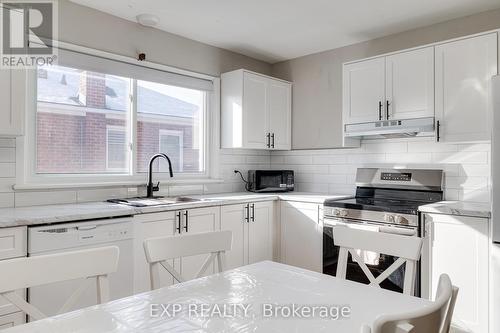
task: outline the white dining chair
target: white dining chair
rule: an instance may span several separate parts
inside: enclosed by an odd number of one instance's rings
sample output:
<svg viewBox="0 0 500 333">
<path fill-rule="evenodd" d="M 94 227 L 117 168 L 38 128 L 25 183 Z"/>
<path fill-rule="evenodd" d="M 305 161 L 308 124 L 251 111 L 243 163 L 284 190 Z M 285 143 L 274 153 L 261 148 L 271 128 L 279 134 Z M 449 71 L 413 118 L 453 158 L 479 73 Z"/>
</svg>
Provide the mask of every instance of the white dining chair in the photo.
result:
<svg viewBox="0 0 500 333">
<path fill-rule="evenodd" d="M 118 266 L 119 248 L 115 246 L 81 250 L 55 254 L 42 255 L 38 256 L 5 260 L 0 261 L 0 295 L 20 310 L 28 315 L 33 319 L 38 320 L 48 317 L 34 306 L 27 302 L 17 294 L 16 290 L 77 279 L 85 278 L 85 280 L 68 299 L 57 314 L 69 311 L 82 294 L 87 290 L 89 280 L 95 280 L 97 289 L 97 300 L 99 304 L 109 301 L 109 286 L 108 275 L 116 271 Z"/>
<path fill-rule="evenodd" d="M 225 267 L 225 252 L 231 250 L 232 246 L 232 231 L 218 231 L 202 233 L 190 234 L 175 236 L 146 239 L 144 242 L 144 248 L 147 261 L 150 267 L 151 290 L 160 288 L 160 266 L 165 269 L 180 283 L 188 280 L 173 268 L 168 260 L 182 257 L 186 257 L 203 254 L 210 254 L 200 268 L 195 278 L 199 278 L 205 273 L 209 266 L 217 257 L 218 269 L 221 273 Z"/>
<path fill-rule="evenodd" d="M 340 247 L 337 268 L 336 276 L 340 278 L 346 279 L 348 256 L 350 254 L 360 267 L 369 280 L 369 285 L 379 287 L 381 282 L 388 278 L 391 274 L 405 263 L 405 272 L 403 288 L 403 293 L 409 295 L 414 295 L 414 290 L 417 262 L 420 258 L 422 245 L 422 239 L 418 237 L 408 236 L 363 230 L 340 226 L 333 229 L 333 233 L 334 243 Z M 369 269 L 363 259 L 358 255 L 357 250 L 368 251 L 397 257 L 399 258 L 383 272 L 379 276 L 375 277 Z"/>
<path fill-rule="evenodd" d="M 430 306 L 426 306 L 412 312 L 387 315 L 382 315 L 376 319 L 371 328 L 366 325 L 362 328 L 362 333 L 429 333 L 433 332 L 438 333 L 449 333 L 451 320 L 458 291 L 457 287 L 453 286 L 448 275 L 442 274 L 440 277 L 435 301 Z"/>
</svg>

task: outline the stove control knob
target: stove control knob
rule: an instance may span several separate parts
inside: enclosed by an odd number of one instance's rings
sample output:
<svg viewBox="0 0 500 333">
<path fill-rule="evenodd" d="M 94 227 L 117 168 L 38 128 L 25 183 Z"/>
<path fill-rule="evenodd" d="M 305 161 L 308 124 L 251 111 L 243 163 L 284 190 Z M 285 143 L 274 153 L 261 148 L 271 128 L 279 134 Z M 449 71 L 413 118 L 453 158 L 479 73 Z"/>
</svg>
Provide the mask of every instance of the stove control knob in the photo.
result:
<svg viewBox="0 0 500 333">
<path fill-rule="evenodd" d="M 390 223 L 394 222 L 394 215 L 389 214 L 385 214 L 384 216 L 384 220 L 387 222 L 392 222 Z"/>
<path fill-rule="evenodd" d="M 341 210 L 340 212 L 340 216 L 343 217 L 347 217 L 348 215 L 348 211 L 346 210 Z"/>
<path fill-rule="evenodd" d="M 335 216 L 339 216 L 340 215 L 340 211 L 337 209 L 333 209 L 332 211 L 332 215 Z"/>
<path fill-rule="evenodd" d="M 397 215 L 394 217 L 394 221 L 398 224 L 408 224 L 408 220 L 402 216 L 401 215 Z"/>
</svg>

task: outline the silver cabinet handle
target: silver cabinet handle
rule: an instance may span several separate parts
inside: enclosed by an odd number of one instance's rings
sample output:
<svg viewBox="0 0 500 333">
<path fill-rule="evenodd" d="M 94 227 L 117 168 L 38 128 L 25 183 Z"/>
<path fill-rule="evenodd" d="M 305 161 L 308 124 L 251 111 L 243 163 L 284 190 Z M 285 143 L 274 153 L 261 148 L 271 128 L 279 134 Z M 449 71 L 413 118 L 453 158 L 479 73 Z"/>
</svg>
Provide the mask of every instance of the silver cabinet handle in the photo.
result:
<svg viewBox="0 0 500 333">
<path fill-rule="evenodd" d="M 251 205 L 252 213 L 251 220 L 254 221 L 255 221 L 255 204 L 253 204 Z"/>
<path fill-rule="evenodd" d="M 266 136 L 266 144 L 267 148 L 270 148 L 271 144 L 270 143 L 270 135 L 271 137 L 270 133 L 267 133 Z"/>
<path fill-rule="evenodd" d="M 250 218 L 249 204 L 246 204 L 245 209 L 245 214 L 246 212 L 244 219 L 247 223 L 249 222 Z"/>
<path fill-rule="evenodd" d="M 386 119 L 389 120 L 389 109 L 390 103 L 387 99 L 386 101 Z"/>
<path fill-rule="evenodd" d="M 271 142 L 271 148 L 275 148 L 275 135 L 273 132 L 271 135 L 272 144 Z"/>
<path fill-rule="evenodd" d="M 184 212 L 185 222 L 184 228 L 185 232 L 188 232 L 188 212 L 187 210 Z"/>
</svg>

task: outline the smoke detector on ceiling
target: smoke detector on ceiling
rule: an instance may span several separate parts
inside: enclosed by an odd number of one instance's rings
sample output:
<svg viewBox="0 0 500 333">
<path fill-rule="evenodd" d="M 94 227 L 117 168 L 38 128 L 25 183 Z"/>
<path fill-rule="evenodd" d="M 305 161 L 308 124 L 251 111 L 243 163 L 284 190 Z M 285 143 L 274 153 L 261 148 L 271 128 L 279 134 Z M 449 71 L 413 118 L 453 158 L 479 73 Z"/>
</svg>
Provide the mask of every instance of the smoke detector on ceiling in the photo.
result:
<svg viewBox="0 0 500 333">
<path fill-rule="evenodd" d="M 152 14 L 139 14 L 141 15 L 137 15 L 136 18 L 138 23 L 144 26 L 151 27 L 155 27 L 159 22 L 159 18 L 156 16 Z"/>
</svg>

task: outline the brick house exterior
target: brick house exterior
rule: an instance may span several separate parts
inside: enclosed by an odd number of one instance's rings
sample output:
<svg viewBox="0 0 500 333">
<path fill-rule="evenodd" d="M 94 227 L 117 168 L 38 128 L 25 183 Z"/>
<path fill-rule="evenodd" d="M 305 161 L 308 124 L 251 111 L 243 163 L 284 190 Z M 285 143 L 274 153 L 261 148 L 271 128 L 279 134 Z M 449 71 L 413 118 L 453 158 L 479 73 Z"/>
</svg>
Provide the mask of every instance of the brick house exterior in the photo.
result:
<svg viewBox="0 0 500 333">
<path fill-rule="evenodd" d="M 37 116 L 37 173 L 96 173 L 117 172 L 121 171 L 109 167 L 107 162 L 110 148 L 107 142 L 109 129 L 126 128 L 125 112 L 121 110 L 111 110 L 107 107 L 106 98 L 110 88 L 106 86 L 106 79 L 105 75 L 81 71 L 77 96 L 72 96 L 72 101 L 78 101 L 77 105 L 39 101 Z M 199 150 L 197 146 L 196 137 L 197 106 L 164 94 L 161 98 L 168 98 L 169 107 L 174 115 L 154 114 L 141 111 L 138 116 L 137 123 L 137 167 L 139 172 L 145 172 L 150 157 L 154 154 L 160 152 L 160 135 L 164 133 L 179 133 L 178 141 L 182 144 L 181 151 L 162 151 L 177 161 L 176 166 L 182 166 L 182 170 L 174 171 L 195 172 L 199 171 Z M 181 113 L 181 116 L 175 115 L 176 108 L 189 108 L 195 111 L 191 117 Z M 58 84 L 66 84 L 64 76 Z M 43 77 L 39 77 L 39 82 L 44 85 Z M 124 148 L 127 142 L 123 142 Z M 178 162 L 182 156 L 182 162 Z"/>
</svg>

